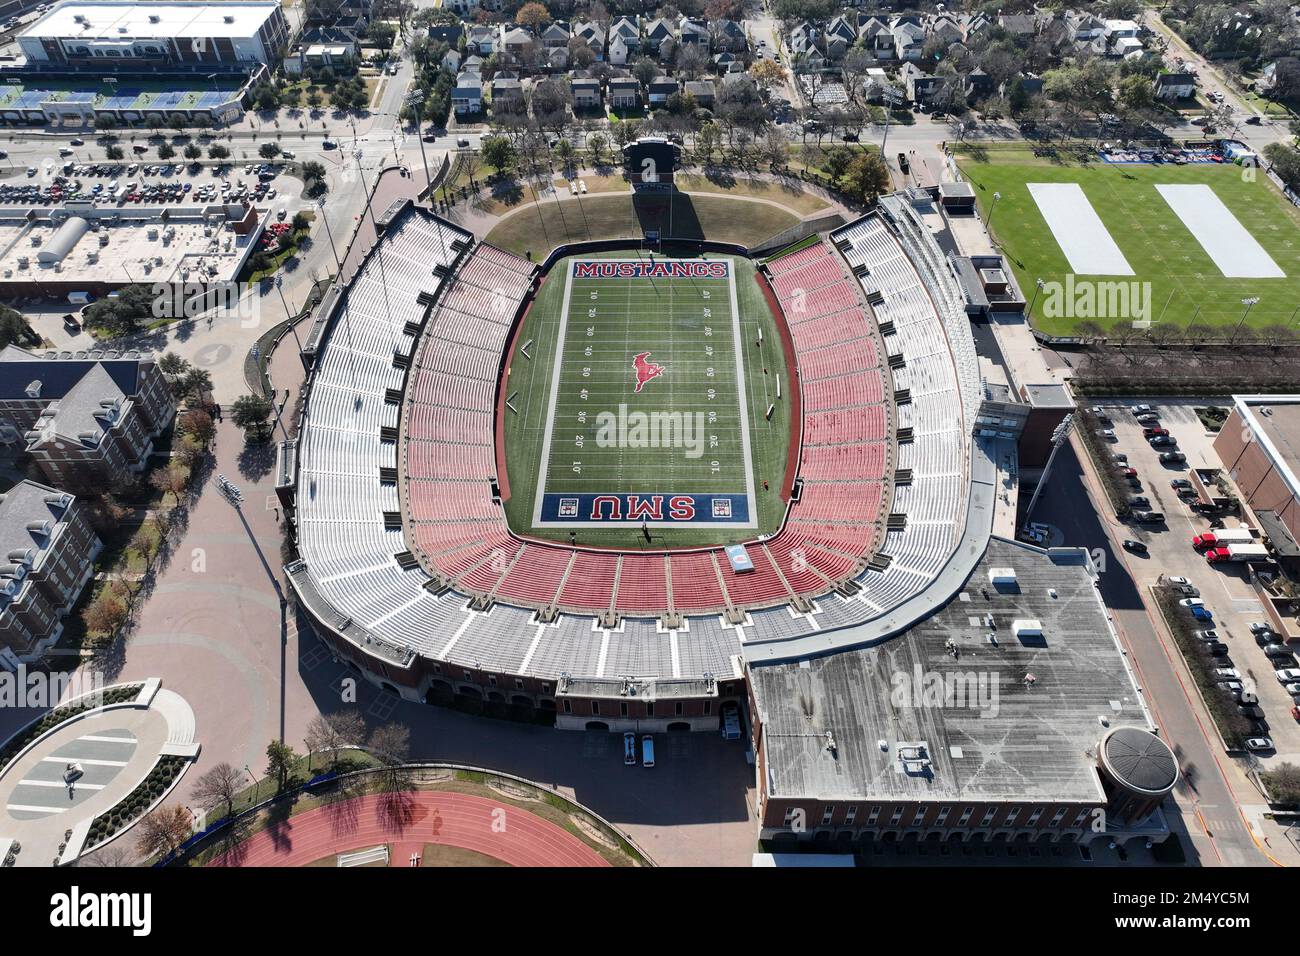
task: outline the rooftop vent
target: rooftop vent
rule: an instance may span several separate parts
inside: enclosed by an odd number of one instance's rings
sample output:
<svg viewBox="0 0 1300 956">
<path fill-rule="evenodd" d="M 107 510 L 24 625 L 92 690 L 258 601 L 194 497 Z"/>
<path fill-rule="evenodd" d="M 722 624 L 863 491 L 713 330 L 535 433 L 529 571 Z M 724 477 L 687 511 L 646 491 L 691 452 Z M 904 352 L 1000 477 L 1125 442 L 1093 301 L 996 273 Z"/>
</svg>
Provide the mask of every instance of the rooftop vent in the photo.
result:
<svg viewBox="0 0 1300 956">
<path fill-rule="evenodd" d="M 25 390 L 27 396 L 32 399 L 39 399 L 42 391 L 42 381 L 38 379 L 29 383 Z"/>
</svg>

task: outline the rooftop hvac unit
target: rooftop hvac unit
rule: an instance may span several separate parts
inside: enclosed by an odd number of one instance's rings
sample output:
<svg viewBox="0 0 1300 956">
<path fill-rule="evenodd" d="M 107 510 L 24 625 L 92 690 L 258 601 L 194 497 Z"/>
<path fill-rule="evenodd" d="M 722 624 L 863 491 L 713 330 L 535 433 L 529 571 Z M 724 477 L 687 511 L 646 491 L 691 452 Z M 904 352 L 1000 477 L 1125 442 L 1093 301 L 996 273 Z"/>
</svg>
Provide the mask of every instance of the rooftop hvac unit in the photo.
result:
<svg viewBox="0 0 1300 956">
<path fill-rule="evenodd" d="M 98 241 L 100 246 L 107 246 L 109 243 L 109 237 L 108 233 L 104 232 L 99 235 Z"/>
<path fill-rule="evenodd" d="M 31 237 L 31 244 L 33 247 L 37 247 L 41 246 L 43 240 L 40 234 L 33 234 Z"/>
<path fill-rule="evenodd" d="M 24 270 L 28 268 L 30 259 L 26 256 L 19 256 L 17 260 L 17 265 L 20 270 Z"/>
<path fill-rule="evenodd" d="M 1042 625 L 1040 621 L 1036 619 L 1019 619 L 1014 621 L 1012 627 L 1013 633 L 1017 638 L 1028 637 L 1041 637 L 1043 633 Z"/>
<path fill-rule="evenodd" d="M 99 262 L 99 255 L 98 251 L 90 251 L 87 256 L 87 262 L 93 264 Z"/>
<path fill-rule="evenodd" d="M 1001 586 L 1008 586 L 1015 585 L 1017 581 L 1015 568 L 990 568 L 988 575 L 990 583 L 996 587 Z"/>
</svg>

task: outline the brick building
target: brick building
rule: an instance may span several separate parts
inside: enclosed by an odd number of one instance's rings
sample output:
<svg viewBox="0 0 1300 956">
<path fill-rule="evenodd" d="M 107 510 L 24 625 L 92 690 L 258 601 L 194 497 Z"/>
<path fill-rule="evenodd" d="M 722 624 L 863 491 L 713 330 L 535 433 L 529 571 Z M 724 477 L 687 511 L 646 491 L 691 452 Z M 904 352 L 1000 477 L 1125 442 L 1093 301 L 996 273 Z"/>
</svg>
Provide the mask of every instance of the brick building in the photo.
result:
<svg viewBox="0 0 1300 956">
<path fill-rule="evenodd" d="M 1300 551 L 1300 445 L 1300 394 L 1285 395 L 1238 395 L 1233 397 L 1233 410 L 1213 441 L 1215 451 L 1269 538 L 1281 561 L 1295 570 L 1300 568 L 1297 556 Z"/>
<path fill-rule="evenodd" d="M 0 352 L 0 443 L 21 443 L 51 484 L 78 493 L 103 492 L 143 471 L 153 450 L 153 441 L 169 426 L 175 414 L 175 403 L 165 380 L 152 360 L 113 352 L 46 353 L 43 357 L 12 346 Z"/>
<path fill-rule="evenodd" d="M 64 619 L 93 573 L 93 562 L 102 547 L 73 495 L 30 481 L 22 481 L 0 496 L 0 666 L 10 667 L 37 659 L 61 635 Z"/>
</svg>

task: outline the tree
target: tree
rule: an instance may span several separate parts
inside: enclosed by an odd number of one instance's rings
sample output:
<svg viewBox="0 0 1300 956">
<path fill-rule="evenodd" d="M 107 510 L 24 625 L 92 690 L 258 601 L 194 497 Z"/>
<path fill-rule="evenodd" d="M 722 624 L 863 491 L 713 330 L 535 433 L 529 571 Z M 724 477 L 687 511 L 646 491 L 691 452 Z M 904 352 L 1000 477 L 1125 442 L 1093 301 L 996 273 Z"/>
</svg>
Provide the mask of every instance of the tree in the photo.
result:
<svg viewBox="0 0 1300 956">
<path fill-rule="evenodd" d="M 202 149 L 196 144 L 190 143 L 185 145 L 183 152 L 185 158 L 192 161 L 197 160 L 202 157 Z"/>
<path fill-rule="evenodd" d="M 842 190 L 852 198 L 863 204 L 871 204 L 882 194 L 889 191 L 891 184 L 889 171 L 878 153 L 861 153 L 856 156 L 849 165 L 841 182 Z"/>
<path fill-rule="evenodd" d="M 524 4 L 515 16 L 516 23 L 529 29 L 536 33 L 552 22 L 552 18 L 546 7 L 538 2 L 530 2 Z"/>
<path fill-rule="evenodd" d="M 266 777 L 275 779 L 277 786 L 277 793 L 284 790 L 298 756 L 292 746 L 277 740 L 272 740 L 266 748 L 267 760 Z"/>
<path fill-rule="evenodd" d="M 137 847 L 142 856 L 166 855 L 175 851 L 191 834 L 193 827 L 193 821 L 190 811 L 180 804 L 173 804 L 156 809 L 143 818 L 139 825 Z"/>
<path fill-rule="evenodd" d="M 636 61 L 632 68 L 632 72 L 636 79 L 641 83 L 643 87 L 647 87 L 661 72 L 659 65 L 651 58 L 644 56 Z"/>
<path fill-rule="evenodd" d="M 391 791 L 404 788 L 405 778 L 404 765 L 409 761 L 409 751 L 410 731 L 405 725 L 394 723 L 379 725 L 371 732 L 367 747 L 381 761 L 382 769 L 379 775 L 380 786 L 384 789 Z"/>
<path fill-rule="evenodd" d="M 273 159 L 280 154 L 280 148 L 278 144 L 274 142 L 269 141 L 260 145 L 259 150 L 259 154 L 262 158 L 269 159 Z"/>
<path fill-rule="evenodd" d="M 767 91 L 774 85 L 784 82 L 786 75 L 785 69 L 773 60 L 765 58 L 754 61 L 748 72 L 760 89 Z"/>
<path fill-rule="evenodd" d="M 224 160 L 230 158 L 230 152 L 228 148 L 221 144 L 214 144 L 209 147 L 208 153 L 209 158 L 220 160 Z"/>
<path fill-rule="evenodd" d="M 502 136 L 491 136 L 482 140 L 480 148 L 484 162 L 493 167 L 502 175 L 513 165 L 515 159 L 515 151 L 509 140 Z"/>
<path fill-rule="evenodd" d="M 107 160 L 114 161 L 120 161 L 124 158 L 125 154 L 122 147 L 114 144 L 107 147 L 105 152 Z"/>
<path fill-rule="evenodd" d="M 251 440 L 264 440 L 268 431 L 267 421 L 273 410 L 271 402 L 259 396 L 251 394 L 239 397 L 232 406 L 232 420 L 240 428 L 245 431 L 246 437 Z"/>
<path fill-rule="evenodd" d="M 364 720 L 356 709 L 348 709 L 329 715 L 319 714 L 312 719 L 307 728 L 304 741 L 310 753 L 329 753 L 332 765 L 337 759 L 337 753 L 342 747 L 350 745 L 359 745 L 364 738 L 365 732 Z"/>
<path fill-rule="evenodd" d="M 212 389 L 212 382 L 211 373 L 205 369 L 189 367 L 177 382 L 174 391 L 178 400 L 189 400 L 193 399 L 202 400 Z"/>
<path fill-rule="evenodd" d="M 108 592 L 102 592 L 83 610 L 83 621 L 87 629 L 92 632 L 114 635 L 125 622 L 128 614 L 125 606 Z"/>
<path fill-rule="evenodd" d="M 1292 763 L 1283 761 L 1273 769 L 1262 772 L 1260 778 L 1273 802 L 1288 806 L 1300 805 L 1300 768 Z"/>
<path fill-rule="evenodd" d="M 175 500 L 179 501 L 189 482 L 189 475 L 187 471 L 173 462 L 165 467 L 155 469 L 150 476 L 150 484 L 163 494 L 171 494 Z M 152 534 L 146 540 L 153 541 Z"/>
<path fill-rule="evenodd" d="M 33 332 L 20 312 L 4 306 L 0 306 L 0 350 L 11 344 L 20 344 L 28 342 L 35 337 Z"/>
<path fill-rule="evenodd" d="M 225 817 L 233 814 L 233 800 L 241 790 L 245 772 L 226 762 L 217 764 L 199 778 L 195 785 L 193 792 L 194 799 L 208 811 L 221 804 L 225 804 Z"/>
<path fill-rule="evenodd" d="M 157 148 L 157 153 L 159 158 L 165 160 L 169 160 L 175 157 L 176 151 L 172 145 L 166 142 L 162 142 Z"/>
<path fill-rule="evenodd" d="M 1275 142 L 1265 146 L 1263 152 L 1264 157 L 1270 164 L 1272 170 L 1293 191 L 1300 190 L 1300 152 L 1282 143 Z"/>
</svg>

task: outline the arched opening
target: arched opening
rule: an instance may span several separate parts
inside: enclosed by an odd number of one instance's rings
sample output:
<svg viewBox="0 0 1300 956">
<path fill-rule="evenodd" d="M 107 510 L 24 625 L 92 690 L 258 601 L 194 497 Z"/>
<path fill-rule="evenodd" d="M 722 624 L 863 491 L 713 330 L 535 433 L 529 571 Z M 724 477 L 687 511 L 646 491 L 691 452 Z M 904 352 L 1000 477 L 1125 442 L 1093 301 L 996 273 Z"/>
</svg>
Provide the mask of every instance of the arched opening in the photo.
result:
<svg viewBox="0 0 1300 956">
<path fill-rule="evenodd" d="M 690 723 L 678 721 L 670 723 L 667 727 L 668 732 L 689 732 L 691 729 Z"/>
<path fill-rule="evenodd" d="M 585 729 L 589 731 L 599 731 L 608 732 L 609 728 L 608 724 L 602 721 L 588 721 L 585 726 Z"/>
</svg>

